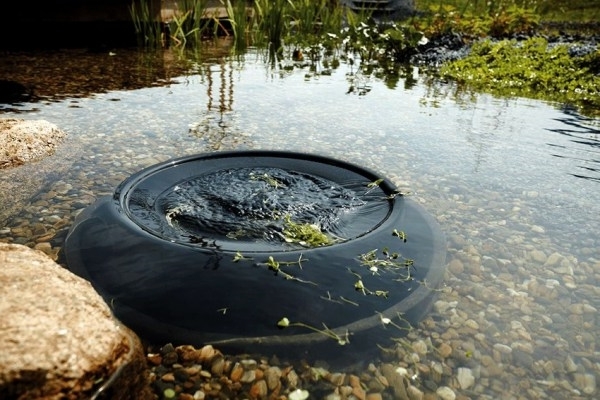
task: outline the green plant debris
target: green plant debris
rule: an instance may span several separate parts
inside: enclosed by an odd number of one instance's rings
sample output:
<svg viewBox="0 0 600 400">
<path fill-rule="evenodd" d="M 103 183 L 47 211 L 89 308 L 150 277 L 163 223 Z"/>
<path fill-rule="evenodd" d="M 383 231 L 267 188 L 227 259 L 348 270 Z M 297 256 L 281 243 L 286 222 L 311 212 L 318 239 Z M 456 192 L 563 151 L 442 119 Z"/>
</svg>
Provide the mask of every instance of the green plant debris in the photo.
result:
<svg viewBox="0 0 600 400">
<path fill-rule="evenodd" d="M 395 322 L 390 318 L 386 317 L 382 314 L 382 313 L 378 312 L 376 313 L 379 314 L 382 324 L 384 328 L 389 325 L 394 327 L 400 330 L 407 331 L 409 331 L 413 329 L 413 328 L 409 321 L 404 318 L 398 313 L 397 312 L 397 317 L 398 317 L 400 321 L 404 326 L 402 326 Z"/>
<path fill-rule="evenodd" d="M 284 226 L 283 233 L 285 241 L 291 243 L 297 243 L 303 246 L 310 247 L 316 247 L 331 244 L 332 239 L 322 232 L 319 226 L 315 224 L 301 223 L 297 223 L 291 220 L 291 216 L 287 215 L 284 218 Z"/>
<path fill-rule="evenodd" d="M 330 329 L 323 323 L 323 330 L 301 322 L 290 322 L 287 317 L 283 317 L 282 319 L 277 322 L 277 326 L 282 329 L 292 326 L 303 327 L 331 338 L 337 341 L 337 344 L 344 345 L 349 343 L 349 333 L 347 330 L 343 336 Z"/>
<path fill-rule="evenodd" d="M 396 198 L 394 197 L 403 196 L 407 194 L 398 190 L 396 190 L 394 191 L 388 195 L 387 196 L 386 198 L 390 200 Z"/>
<path fill-rule="evenodd" d="M 359 306 L 359 304 L 358 303 L 347 299 L 342 296 L 339 296 L 339 300 L 332 297 L 330 292 L 328 290 L 327 292 L 327 296 L 320 296 L 320 298 L 329 301 L 336 303 L 341 304 L 347 303 L 355 306 Z"/>
<path fill-rule="evenodd" d="M 238 229 L 235 231 L 229 232 L 225 235 L 230 239 L 236 240 L 239 238 L 244 236 L 247 232 L 242 229 Z"/>
<path fill-rule="evenodd" d="M 427 280 L 425 279 L 422 280 L 418 282 L 424 287 L 431 291 L 440 292 L 442 292 L 446 289 L 442 288 L 437 288 L 430 286 Z"/>
<path fill-rule="evenodd" d="M 174 389 L 170 388 L 166 388 L 168 389 L 164 389 L 163 393 L 164 399 L 172 399 L 176 398 L 177 394 Z"/>
<path fill-rule="evenodd" d="M 358 291 L 362 292 L 363 295 L 374 295 L 378 297 L 381 297 L 388 298 L 389 292 L 390 291 L 376 290 L 372 291 L 365 287 L 364 282 L 363 284 L 362 278 L 359 274 L 355 272 L 350 269 L 347 270 L 358 278 L 354 285 L 355 290 Z"/>
<path fill-rule="evenodd" d="M 298 260 L 296 261 L 277 261 L 271 256 L 268 257 L 268 261 L 266 263 L 267 266 L 274 270 L 279 270 L 280 265 L 298 265 L 302 270 L 302 262 L 307 261 L 309 260 L 304 258 L 302 254 L 300 254 Z"/>
<path fill-rule="evenodd" d="M 380 184 L 383 183 L 384 179 L 382 178 L 381 178 L 374 181 L 368 183 L 367 186 L 369 188 L 374 188 L 379 187 Z"/>
<path fill-rule="evenodd" d="M 378 249 L 375 249 L 363 254 L 359 255 L 359 260 L 362 265 L 367 266 L 372 273 L 377 273 L 380 269 L 384 269 L 397 271 L 399 269 L 406 270 L 409 275 L 406 279 L 410 279 L 410 271 L 407 269 L 414 264 L 414 260 L 402 257 L 400 253 L 394 252 L 390 253 L 388 248 L 383 248 L 381 251 L 382 258 L 378 254 Z"/>
<path fill-rule="evenodd" d="M 241 252 L 237 251 L 233 258 L 233 262 L 237 262 L 241 260 L 252 260 L 252 258 L 244 256 Z"/>
<path fill-rule="evenodd" d="M 256 181 L 263 181 L 265 182 L 270 186 L 276 189 L 281 187 L 285 187 L 287 186 L 280 181 L 270 175 L 266 173 L 262 174 L 257 174 L 251 173 L 250 175 L 250 179 Z"/>
<path fill-rule="evenodd" d="M 379 186 L 384 180 L 385 179 L 381 178 L 374 181 L 370 182 L 366 184 L 367 189 L 365 193 L 366 194 L 367 194 L 379 187 Z"/>
<path fill-rule="evenodd" d="M 317 283 L 299 278 L 281 269 L 282 266 L 298 265 L 302 270 L 302 262 L 307 261 L 301 253 L 297 261 L 281 261 L 275 260 L 273 256 L 269 256 L 266 262 L 257 264 L 267 266 L 269 270 L 274 271 L 275 275 L 279 275 L 283 276 L 287 280 L 293 280 L 302 283 L 318 286 Z"/>
<path fill-rule="evenodd" d="M 407 237 L 405 232 L 403 231 L 399 231 L 396 229 L 394 229 L 392 233 L 395 237 L 396 236 L 405 243 L 407 242 Z"/>
</svg>

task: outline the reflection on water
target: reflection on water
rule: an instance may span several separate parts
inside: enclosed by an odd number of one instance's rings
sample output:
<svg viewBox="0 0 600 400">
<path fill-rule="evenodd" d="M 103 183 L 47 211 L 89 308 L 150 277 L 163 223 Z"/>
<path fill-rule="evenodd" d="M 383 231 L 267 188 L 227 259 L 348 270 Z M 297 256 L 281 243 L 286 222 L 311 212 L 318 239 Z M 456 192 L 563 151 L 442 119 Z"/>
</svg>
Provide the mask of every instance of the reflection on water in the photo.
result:
<svg viewBox="0 0 600 400">
<path fill-rule="evenodd" d="M 190 127 L 190 133 L 203 141 L 212 150 L 221 150 L 228 138 L 236 138 L 236 140 L 243 140 L 243 136 L 239 131 L 235 132 L 235 113 L 233 113 L 234 91 L 234 66 L 222 60 L 215 64 L 208 64 L 199 67 L 198 72 L 204 79 L 202 82 L 206 87 L 207 106 L 202 116 L 194 123 Z"/>
<path fill-rule="evenodd" d="M 500 99 L 485 95 L 458 93 L 453 84 L 429 80 L 415 72 L 390 86 L 377 77 L 362 75 L 345 62 L 327 74 L 308 73 L 307 68 L 273 69 L 265 64 L 261 56 L 251 52 L 239 58 L 221 57 L 211 64 L 200 64 L 195 73 L 170 79 L 166 85 L 130 90 L 115 90 L 76 100 L 66 96 L 63 101 L 4 106 L 3 116 L 50 120 L 70 135 L 56 155 L 32 166 L 2 171 L 1 184 L 0 204 L 17 201 L 17 207 L 1 207 L 0 234 L 3 239 L 55 252 L 75 214 L 101 196 L 111 193 L 121 180 L 142 168 L 173 157 L 215 150 L 254 149 L 278 149 L 320 153 L 363 165 L 392 178 L 403 192 L 408 192 L 438 220 L 448 237 L 449 260 L 445 286 L 429 317 L 412 334 L 412 340 L 423 340 L 437 348 L 444 342 L 453 349 L 450 356 L 431 350 L 414 357 L 393 361 L 415 373 L 412 383 L 427 392 L 445 385 L 470 398 L 598 398 L 600 307 L 600 208 L 598 120 L 584 118 L 568 107 L 524 99 Z M 457 376 L 466 372 L 475 379 L 457 384 Z M 32 177 L 31 169 L 53 172 Z M 439 363 L 445 366 L 438 375 L 433 373 Z M 8 198 L 7 193 L 22 193 Z"/>
<path fill-rule="evenodd" d="M 578 170 L 571 173 L 573 176 L 600 182 L 600 130 L 598 121 L 590 118 L 579 115 L 572 107 L 564 107 L 563 109 L 565 116 L 558 119 L 568 127 L 550 130 L 568 136 L 571 143 L 570 147 L 549 143 L 550 146 L 557 147 L 556 152 L 552 154 L 553 156 L 571 158 L 578 161 Z"/>
</svg>

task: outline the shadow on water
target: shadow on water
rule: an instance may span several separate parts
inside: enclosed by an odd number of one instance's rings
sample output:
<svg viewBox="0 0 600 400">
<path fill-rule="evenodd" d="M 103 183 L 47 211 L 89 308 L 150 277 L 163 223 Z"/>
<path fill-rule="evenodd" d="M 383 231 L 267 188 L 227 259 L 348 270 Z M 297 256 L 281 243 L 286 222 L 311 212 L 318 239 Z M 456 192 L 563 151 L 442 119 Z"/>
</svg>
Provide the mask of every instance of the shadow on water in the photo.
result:
<svg viewBox="0 0 600 400">
<path fill-rule="evenodd" d="M 556 157 L 569 158 L 578 161 L 581 172 L 570 174 L 576 177 L 581 178 L 596 182 L 600 182 L 600 129 L 598 129 L 598 121 L 591 118 L 580 115 L 573 107 L 566 106 L 561 109 L 565 113 L 565 118 L 556 119 L 568 126 L 560 129 L 548 129 L 551 131 L 567 136 L 570 142 L 575 144 L 576 148 L 568 148 L 564 145 L 548 144 L 556 149 L 556 153 L 551 154 Z"/>
</svg>

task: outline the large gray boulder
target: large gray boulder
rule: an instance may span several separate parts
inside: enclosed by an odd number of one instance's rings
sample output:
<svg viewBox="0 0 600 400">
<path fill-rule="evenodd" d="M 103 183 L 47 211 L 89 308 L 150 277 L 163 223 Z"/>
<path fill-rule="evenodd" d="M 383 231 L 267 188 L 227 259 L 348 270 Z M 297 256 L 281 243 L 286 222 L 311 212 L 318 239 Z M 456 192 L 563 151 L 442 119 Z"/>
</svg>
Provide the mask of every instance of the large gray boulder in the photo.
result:
<svg viewBox="0 0 600 400">
<path fill-rule="evenodd" d="M 148 383 L 148 375 L 143 347 L 137 337 L 113 317 L 108 306 L 88 282 L 70 272 L 54 262 L 42 253 L 21 245 L 0 243 L 0 399 L 152 399 Z"/>
</svg>

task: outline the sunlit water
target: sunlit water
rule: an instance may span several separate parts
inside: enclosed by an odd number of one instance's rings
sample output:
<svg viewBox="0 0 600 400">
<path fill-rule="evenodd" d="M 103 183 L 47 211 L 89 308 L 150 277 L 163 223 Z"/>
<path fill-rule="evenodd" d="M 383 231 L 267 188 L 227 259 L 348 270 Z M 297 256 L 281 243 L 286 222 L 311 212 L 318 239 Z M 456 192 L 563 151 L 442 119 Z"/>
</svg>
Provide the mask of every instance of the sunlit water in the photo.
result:
<svg viewBox="0 0 600 400">
<path fill-rule="evenodd" d="M 182 76 L 169 86 L 106 93 L 83 99 L 22 106 L 22 110 L 37 108 L 35 112 L 1 115 L 51 121 L 69 134 L 59 152 L 34 166 L 1 171 L 4 180 L 15 182 L 37 169 L 54 172 L 43 176 L 43 189 L 27 200 L 0 227 L 3 238 L 33 245 L 33 241 L 19 236 L 24 220 L 50 225 L 59 219 L 73 220 L 75 212 L 110 192 L 129 174 L 168 158 L 209 151 L 240 149 L 278 149 L 317 153 L 347 160 L 379 171 L 426 208 L 439 221 L 448 239 L 448 268 L 446 286 L 417 336 L 437 344 L 446 340 L 455 350 L 454 367 L 468 366 L 474 372 L 476 382 L 461 390 L 468 397 L 479 393 L 490 398 L 518 398 L 518 384 L 529 399 L 547 392 L 551 398 L 596 398 L 600 381 L 600 325 L 600 148 L 599 121 L 584 118 L 568 107 L 525 99 L 498 99 L 487 95 L 457 96 L 454 85 L 428 82 L 415 71 L 416 84 L 406 89 L 402 81 L 392 90 L 376 78 L 362 75 L 344 64 L 330 75 L 310 74 L 306 67 L 284 72 L 267 66 L 260 55 L 250 54 L 241 59 L 225 59 L 206 67 L 203 74 Z M 501 367 L 502 374 L 491 374 L 488 358 Z M 504 373 L 512 377 L 515 392 L 509 393 Z"/>
</svg>

